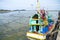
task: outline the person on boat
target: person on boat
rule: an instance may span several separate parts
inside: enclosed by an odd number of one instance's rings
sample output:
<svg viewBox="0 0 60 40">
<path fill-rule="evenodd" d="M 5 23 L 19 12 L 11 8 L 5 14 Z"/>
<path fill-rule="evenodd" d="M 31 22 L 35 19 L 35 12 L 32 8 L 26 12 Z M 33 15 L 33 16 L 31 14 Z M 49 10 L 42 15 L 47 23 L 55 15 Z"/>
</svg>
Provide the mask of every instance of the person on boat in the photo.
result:
<svg viewBox="0 0 60 40">
<path fill-rule="evenodd" d="M 35 26 L 38 26 L 33 24 L 38 24 L 38 20 L 34 20 L 37 19 L 38 19 L 38 15 L 36 14 L 30 18 L 29 24 L 31 24 L 32 25 L 30 29 L 30 32 L 36 32 L 40 29 L 37 27 Z"/>
<path fill-rule="evenodd" d="M 44 23 L 44 25 L 48 25 L 48 19 L 47 21 L 48 17 L 47 19 L 48 15 L 47 17 L 46 12 L 43 8 L 42 10 L 39 11 L 41 12 L 37 11 L 39 15 L 41 21 L 42 19 Z"/>
<path fill-rule="evenodd" d="M 39 33 L 45 33 L 46 31 L 48 31 L 48 28 L 47 27 L 44 27 L 48 25 L 48 20 L 47 19 L 46 11 L 43 9 L 43 10 L 40 10 L 40 12 L 37 13 L 40 15 L 40 23 L 42 26 L 39 27 L 39 31 L 38 31 Z M 41 20 L 43 20 L 41 21 Z M 42 23 L 42 24 L 41 23 Z M 47 29 L 47 30 L 46 29 Z M 45 32 L 44 31 L 45 31 Z"/>
<path fill-rule="evenodd" d="M 30 19 L 29 25 L 30 24 L 38 24 L 38 22 L 41 26 L 43 24 L 43 20 L 45 20 L 45 10 L 39 10 L 42 12 L 40 13 L 37 11 L 38 14 L 36 14 L 31 18 Z M 30 28 L 31 30 L 29 31 L 34 32 L 38 32 L 39 28 L 39 26 L 37 25 L 34 26 L 34 25 Z M 41 18 L 40 20 L 40 24 L 38 21 L 39 20 L 32 20 L 34 19 L 38 19 Z M 44 24 L 45 25 L 47 22 Z"/>
</svg>

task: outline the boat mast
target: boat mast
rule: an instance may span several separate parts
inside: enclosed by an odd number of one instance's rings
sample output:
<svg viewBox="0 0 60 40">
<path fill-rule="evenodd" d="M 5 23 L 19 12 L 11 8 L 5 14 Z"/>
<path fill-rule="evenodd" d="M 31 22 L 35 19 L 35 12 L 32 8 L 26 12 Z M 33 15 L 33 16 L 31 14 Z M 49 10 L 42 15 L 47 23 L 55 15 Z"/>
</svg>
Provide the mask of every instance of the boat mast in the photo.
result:
<svg viewBox="0 0 60 40">
<path fill-rule="evenodd" d="M 39 0 L 37 0 L 37 12 L 40 13 L 40 4 Z"/>
</svg>

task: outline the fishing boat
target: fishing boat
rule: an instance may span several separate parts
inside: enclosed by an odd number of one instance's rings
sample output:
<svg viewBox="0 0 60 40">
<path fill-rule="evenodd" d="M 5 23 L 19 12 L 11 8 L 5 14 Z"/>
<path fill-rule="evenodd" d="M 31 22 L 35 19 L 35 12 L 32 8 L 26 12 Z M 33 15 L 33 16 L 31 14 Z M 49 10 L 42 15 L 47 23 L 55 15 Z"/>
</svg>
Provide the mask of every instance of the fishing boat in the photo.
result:
<svg viewBox="0 0 60 40">
<path fill-rule="evenodd" d="M 38 10 L 37 10 L 37 14 L 34 15 L 30 18 L 30 21 L 29 21 L 29 26 L 30 27 L 26 35 L 28 39 L 30 39 L 30 40 L 52 40 L 55 39 L 56 40 L 57 37 L 57 34 L 58 34 L 59 25 L 58 25 L 60 22 L 59 23 L 56 22 L 55 24 L 53 19 L 52 19 L 48 16 L 48 18 L 46 18 L 46 16 L 43 15 L 40 15 L 41 13 L 43 14 L 45 10 L 39 10 L 39 0 L 37 0 L 37 4 L 38 4 Z M 40 13 L 40 14 L 39 13 Z M 60 15 L 59 16 L 60 16 Z"/>
</svg>

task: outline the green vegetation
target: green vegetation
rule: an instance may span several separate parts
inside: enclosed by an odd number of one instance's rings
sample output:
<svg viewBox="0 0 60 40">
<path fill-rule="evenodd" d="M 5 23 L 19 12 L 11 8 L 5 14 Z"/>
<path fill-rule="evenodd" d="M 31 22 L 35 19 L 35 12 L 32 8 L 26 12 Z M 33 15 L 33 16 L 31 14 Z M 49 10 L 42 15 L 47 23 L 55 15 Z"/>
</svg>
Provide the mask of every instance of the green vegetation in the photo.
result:
<svg viewBox="0 0 60 40">
<path fill-rule="evenodd" d="M 5 10 L 2 9 L 1 8 L 0 13 L 4 13 L 11 12 L 11 10 Z"/>
</svg>

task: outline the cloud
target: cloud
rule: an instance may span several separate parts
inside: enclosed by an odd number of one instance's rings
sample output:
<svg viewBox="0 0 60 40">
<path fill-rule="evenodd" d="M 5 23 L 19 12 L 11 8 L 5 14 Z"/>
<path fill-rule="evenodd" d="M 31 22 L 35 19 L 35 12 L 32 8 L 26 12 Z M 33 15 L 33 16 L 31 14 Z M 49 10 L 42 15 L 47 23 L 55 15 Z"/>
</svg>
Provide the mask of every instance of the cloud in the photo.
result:
<svg viewBox="0 0 60 40">
<path fill-rule="evenodd" d="M 0 9 L 9 9 L 13 10 L 16 9 L 36 9 L 36 1 L 38 0 L 1 0 L 3 1 L 0 0 Z M 46 9 L 54 9 L 55 10 L 56 9 L 60 9 L 60 5 L 59 2 L 60 4 L 59 0 L 40 0 L 40 7 L 44 7 Z"/>
<path fill-rule="evenodd" d="M 40 2 L 42 3 L 40 4 L 42 8 L 43 6 L 45 9 L 54 10 L 59 10 L 56 8 L 59 8 L 60 10 L 59 6 L 60 8 L 59 4 L 60 5 L 57 0 L 49 0 L 51 1 L 47 0 L 41 0 Z"/>
</svg>

